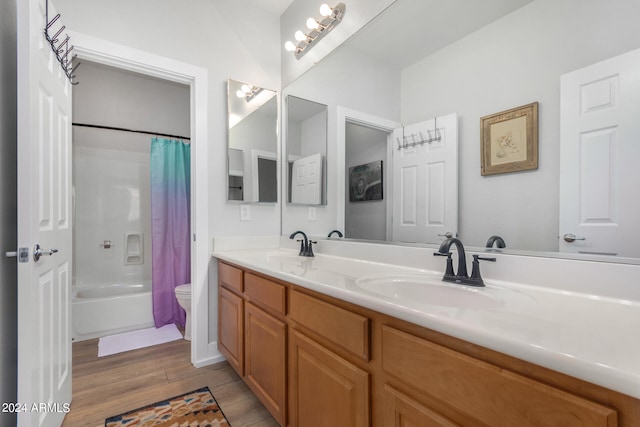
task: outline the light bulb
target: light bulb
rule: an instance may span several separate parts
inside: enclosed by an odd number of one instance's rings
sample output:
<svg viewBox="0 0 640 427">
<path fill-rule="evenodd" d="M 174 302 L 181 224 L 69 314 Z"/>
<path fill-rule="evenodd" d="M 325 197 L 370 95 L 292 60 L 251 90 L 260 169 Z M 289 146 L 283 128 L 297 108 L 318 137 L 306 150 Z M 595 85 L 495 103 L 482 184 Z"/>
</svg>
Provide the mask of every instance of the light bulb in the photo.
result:
<svg viewBox="0 0 640 427">
<path fill-rule="evenodd" d="M 237 90 L 236 92 L 236 96 L 239 98 L 243 98 L 245 95 L 245 93 L 241 90 Z"/>
<path fill-rule="evenodd" d="M 288 40 L 285 44 L 285 49 L 288 51 L 294 51 L 296 50 L 296 46 L 293 42 L 289 41 Z"/>
<path fill-rule="evenodd" d="M 321 15 L 326 17 L 332 15 L 333 11 L 328 5 L 328 4 L 325 3 L 320 6 L 320 13 Z"/>
<path fill-rule="evenodd" d="M 243 91 L 246 95 L 247 94 L 251 93 L 252 90 L 250 86 L 246 84 L 243 84 L 241 87 L 242 93 Z"/>
<path fill-rule="evenodd" d="M 301 31 L 297 31 L 295 34 L 295 39 L 299 41 L 303 41 L 307 39 L 307 36 Z"/>
<path fill-rule="evenodd" d="M 317 21 L 313 18 L 308 18 L 308 20 L 306 22 L 307 29 L 308 28 L 312 30 L 317 30 L 319 27 L 319 25 Z"/>
</svg>

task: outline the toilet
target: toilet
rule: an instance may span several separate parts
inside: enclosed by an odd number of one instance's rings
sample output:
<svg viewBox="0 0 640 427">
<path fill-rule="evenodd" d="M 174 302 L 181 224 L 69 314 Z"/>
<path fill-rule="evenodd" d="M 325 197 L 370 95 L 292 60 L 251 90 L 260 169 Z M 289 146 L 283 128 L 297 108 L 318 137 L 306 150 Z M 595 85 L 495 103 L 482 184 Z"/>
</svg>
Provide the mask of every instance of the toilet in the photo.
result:
<svg viewBox="0 0 640 427">
<path fill-rule="evenodd" d="M 190 341 L 191 339 L 191 284 L 186 284 L 180 285 L 175 288 L 175 292 L 176 298 L 180 306 L 185 310 L 186 314 L 186 321 L 185 326 L 184 339 Z"/>
</svg>

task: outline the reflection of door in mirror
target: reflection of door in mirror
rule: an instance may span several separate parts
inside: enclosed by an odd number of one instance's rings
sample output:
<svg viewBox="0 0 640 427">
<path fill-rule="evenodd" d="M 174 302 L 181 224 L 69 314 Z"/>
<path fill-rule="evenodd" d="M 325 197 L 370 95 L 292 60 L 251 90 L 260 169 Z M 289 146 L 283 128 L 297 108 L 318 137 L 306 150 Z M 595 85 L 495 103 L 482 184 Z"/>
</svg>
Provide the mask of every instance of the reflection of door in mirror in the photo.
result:
<svg viewBox="0 0 640 427">
<path fill-rule="evenodd" d="M 273 203 L 277 202 L 277 168 L 276 153 L 262 151 L 260 150 L 251 150 L 252 162 L 253 187 L 257 197 L 257 201 L 263 203 Z"/>
<path fill-rule="evenodd" d="M 228 201 L 235 200 L 247 202 L 258 202 L 273 203 L 277 202 L 277 161 L 276 157 L 277 147 L 277 101 L 276 92 L 233 80 L 228 80 L 228 118 L 229 122 L 228 141 L 229 154 L 228 171 Z"/>
<path fill-rule="evenodd" d="M 355 198 L 352 202 L 350 195 L 351 172 L 360 166 L 380 161 L 382 165 L 382 171 L 381 176 L 383 180 L 387 177 L 387 169 L 389 164 L 387 160 L 387 144 L 389 132 L 366 126 L 362 124 L 347 122 L 345 126 L 345 180 L 345 237 L 357 239 L 378 240 L 387 240 L 387 212 L 388 196 L 386 195 L 389 191 L 384 181 L 380 182 L 383 198 L 374 200 L 364 200 L 364 198 Z"/>
<path fill-rule="evenodd" d="M 286 137 L 288 170 L 287 189 L 289 203 L 315 205 L 326 204 L 326 172 L 327 134 L 327 106 L 325 105 L 292 96 L 287 96 L 287 114 Z"/>
<path fill-rule="evenodd" d="M 241 150 L 229 148 L 228 151 L 228 200 L 243 200 L 243 177 L 244 173 L 243 158 L 243 151 Z"/>
<path fill-rule="evenodd" d="M 394 139 L 398 142 L 393 152 L 393 218 L 392 237 L 393 241 L 428 243 L 438 244 L 444 240 L 447 232 L 456 236 L 458 228 L 458 214 L 457 122 L 457 114 L 451 114 L 404 127 L 394 131 Z"/>
<path fill-rule="evenodd" d="M 640 228 L 638 224 L 640 217 L 640 204 L 637 186 L 640 181 L 640 170 L 636 161 L 640 156 L 640 82 L 637 77 L 640 73 L 640 49 L 630 52 L 564 75 L 561 80 L 561 148 L 559 250 L 563 252 L 640 257 Z"/>
<path fill-rule="evenodd" d="M 297 159 L 292 164 L 291 193 L 291 203 L 304 204 L 321 204 L 321 198 L 322 164 L 322 157 L 320 152 L 312 155 Z"/>
</svg>

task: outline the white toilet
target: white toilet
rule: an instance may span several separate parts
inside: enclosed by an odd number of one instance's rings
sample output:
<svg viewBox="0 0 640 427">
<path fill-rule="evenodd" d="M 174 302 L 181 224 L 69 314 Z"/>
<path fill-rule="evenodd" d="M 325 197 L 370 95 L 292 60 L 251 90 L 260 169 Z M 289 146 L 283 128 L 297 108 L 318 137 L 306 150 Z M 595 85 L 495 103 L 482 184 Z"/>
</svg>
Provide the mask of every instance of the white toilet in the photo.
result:
<svg viewBox="0 0 640 427">
<path fill-rule="evenodd" d="M 190 341 L 191 339 L 191 284 L 186 284 L 180 285 L 175 288 L 175 294 L 178 302 L 181 307 L 185 310 L 186 314 L 186 319 L 185 328 L 184 339 Z"/>
</svg>

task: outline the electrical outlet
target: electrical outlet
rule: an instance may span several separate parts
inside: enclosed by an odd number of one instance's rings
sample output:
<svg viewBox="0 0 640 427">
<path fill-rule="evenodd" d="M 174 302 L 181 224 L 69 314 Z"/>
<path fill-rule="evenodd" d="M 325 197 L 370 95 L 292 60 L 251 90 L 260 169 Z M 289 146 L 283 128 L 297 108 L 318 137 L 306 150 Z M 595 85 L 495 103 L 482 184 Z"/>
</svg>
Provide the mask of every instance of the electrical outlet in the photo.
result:
<svg viewBox="0 0 640 427">
<path fill-rule="evenodd" d="M 308 220 L 311 221 L 315 221 L 316 219 L 316 208 L 314 207 L 309 207 L 308 210 Z"/>
<path fill-rule="evenodd" d="M 249 221 L 251 218 L 250 209 L 250 205 L 240 205 L 240 220 L 243 221 Z"/>
</svg>

